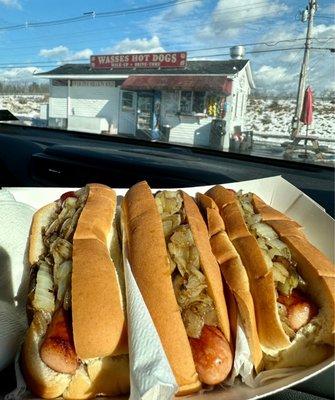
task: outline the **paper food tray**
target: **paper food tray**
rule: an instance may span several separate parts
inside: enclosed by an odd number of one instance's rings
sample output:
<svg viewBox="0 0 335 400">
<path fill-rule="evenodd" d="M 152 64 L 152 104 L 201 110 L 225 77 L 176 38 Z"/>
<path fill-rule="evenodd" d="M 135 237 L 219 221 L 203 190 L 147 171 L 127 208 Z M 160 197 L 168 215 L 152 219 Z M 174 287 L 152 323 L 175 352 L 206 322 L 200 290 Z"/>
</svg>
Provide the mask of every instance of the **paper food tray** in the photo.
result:
<svg viewBox="0 0 335 400">
<path fill-rule="evenodd" d="M 334 220 L 325 212 L 323 208 L 301 191 L 280 176 L 226 184 L 223 186 L 237 190 L 250 191 L 258 195 L 266 202 L 275 208 L 291 217 L 304 227 L 304 231 L 311 242 L 329 258 L 334 262 Z M 199 400 L 220 399 L 232 400 L 253 399 L 264 397 L 299 383 L 317 374 L 334 365 L 334 359 L 331 358 L 317 365 L 302 370 L 284 378 L 270 382 L 262 386 L 255 388 L 238 385 L 228 388 L 219 388 L 209 392 L 191 395 L 186 397 Z M 39 208 L 57 198 L 63 193 L 74 188 L 6 188 L 14 197 L 16 201 L 25 203 L 35 208 Z M 182 189 L 191 195 L 208 190 L 212 185 Z M 115 189 L 117 195 L 121 197 L 126 193 L 127 189 Z"/>
</svg>

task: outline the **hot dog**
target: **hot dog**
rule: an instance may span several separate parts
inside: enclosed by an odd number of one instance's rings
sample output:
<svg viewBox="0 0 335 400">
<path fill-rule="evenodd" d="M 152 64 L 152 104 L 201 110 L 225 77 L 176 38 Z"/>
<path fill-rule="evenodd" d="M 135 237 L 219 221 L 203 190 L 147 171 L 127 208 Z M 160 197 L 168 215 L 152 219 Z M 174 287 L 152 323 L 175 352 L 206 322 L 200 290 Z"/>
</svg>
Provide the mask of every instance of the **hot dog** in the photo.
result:
<svg viewBox="0 0 335 400">
<path fill-rule="evenodd" d="M 64 397 L 74 399 L 90 398 L 100 394 L 111 395 L 129 392 L 129 372 L 123 287 L 122 266 L 119 241 L 115 224 L 116 196 L 113 190 L 103 185 L 91 184 L 75 192 L 64 193 L 61 198 L 37 211 L 33 218 L 29 242 L 29 261 L 31 265 L 31 286 L 27 304 L 30 324 L 22 350 L 22 369 L 29 388 L 37 395 L 44 398 Z"/>
<path fill-rule="evenodd" d="M 231 339 L 227 311 L 219 267 L 211 251 L 206 226 L 196 205 L 190 196 L 181 191 L 168 191 L 158 192 L 154 198 L 147 183 L 141 182 L 129 189 L 122 204 L 122 222 L 130 264 L 135 278 L 152 318 L 179 386 L 179 394 L 186 394 L 199 390 L 202 384 L 216 384 L 223 381 L 229 373 L 232 365 Z"/>
<path fill-rule="evenodd" d="M 237 252 L 227 235 L 225 225 L 220 215 L 219 210 L 215 202 L 209 197 L 201 193 L 197 193 L 196 198 L 197 202 L 207 224 L 212 250 L 220 266 L 223 277 L 231 294 L 232 299 L 228 303 L 230 319 L 230 325 L 233 326 L 237 324 L 238 313 L 240 314 L 244 330 L 247 337 L 253 360 L 254 367 L 256 371 L 262 370 L 262 359 L 263 357 L 258 335 L 255 315 L 254 304 L 251 293 L 247 273 Z M 235 310 L 236 305 L 238 311 Z"/>
<path fill-rule="evenodd" d="M 298 223 L 264 203 L 259 197 L 251 193 L 235 193 L 219 186 L 215 186 L 206 193 L 216 202 L 226 226 L 229 237 L 238 252 L 247 271 L 255 307 L 258 332 L 264 354 L 265 368 L 284 367 L 309 366 L 321 361 L 333 352 L 335 324 L 334 317 L 335 304 L 333 287 L 335 280 L 334 266 L 324 255 L 309 242 Z"/>
</svg>

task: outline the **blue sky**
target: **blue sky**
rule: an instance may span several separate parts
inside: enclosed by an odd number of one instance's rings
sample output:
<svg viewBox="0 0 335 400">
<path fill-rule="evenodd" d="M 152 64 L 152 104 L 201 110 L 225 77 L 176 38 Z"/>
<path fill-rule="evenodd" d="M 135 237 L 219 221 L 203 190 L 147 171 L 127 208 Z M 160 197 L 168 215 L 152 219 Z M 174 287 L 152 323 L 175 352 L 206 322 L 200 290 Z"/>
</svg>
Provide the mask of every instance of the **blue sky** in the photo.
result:
<svg viewBox="0 0 335 400">
<path fill-rule="evenodd" d="M 116 1 L 98 0 L 73 1 L 57 0 L 0 0 L 0 28 L 28 22 L 28 28 L 16 30 L 0 30 L 0 79 L 13 80 L 22 80 L 31 79 L 33 71 L 47 70 L 62 63 L 71 61 L 85 62 L 91 53 L 135 52 L 189 50 L 188 57 L 206 58 L 214 54 L 210 59 L 227 58 L 228 49 L 194 50 L 228 46 L 236 44 L 249 44 L 266 41 L 270 44 L 279 40 L 289 40 L 271 48 L 302 47 L 304 41 L 292 41 L 304 37 L 306 25 L 296 19 L 298 11 L 305 8 L 308 0 L 203 0 L 183 2 L 176 1 L 171 7 L 157 10 L 103 18 L 91 18 L 81 22 L 37 28 L 29 28 L 29 22 L 38 22 L 80 16 L 87 12 L 103 12 L 159 4 L 167 0 L 144 0 L 140 1 L 130 0 Z M 295 49 L 289 51 L 246 55 L 251 59 L 256 81 L 259 87 L 291 90 L 296 81 L 303 50 Z M 315 22 L 315 47 L 334 47 L 335 28 L 333 0 L 320 0 Z M 335 55 L 327 51 L 314 50 L 311 59 L 311 84 L 320 91 L 333 85 L 335 90 L 333 72 Z M 245 47 L 250 51 L 268 49 L 272 47 L 262 45 Z"/>
</svg>

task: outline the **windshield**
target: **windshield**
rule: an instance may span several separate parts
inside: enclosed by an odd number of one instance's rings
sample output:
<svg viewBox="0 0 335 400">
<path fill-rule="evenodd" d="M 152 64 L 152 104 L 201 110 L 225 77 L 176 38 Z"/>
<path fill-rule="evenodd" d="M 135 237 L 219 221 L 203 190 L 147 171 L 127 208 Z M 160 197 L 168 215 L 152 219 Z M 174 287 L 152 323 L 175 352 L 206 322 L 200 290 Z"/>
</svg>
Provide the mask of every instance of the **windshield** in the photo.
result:
<svg viewBox="0 0 335 400">
<path fill-rule="evenodd" d="M 0 0 L 0 122 L 35 126 L 101 135 L 176 144 L 224 152 L 334 166 L 335 160 L 334 106 L 335 102 L 334 64 L 335 25 L 334 20 L 334 3 L 330 0 L 319 1 L 259 0 L 178 0 L 154 2 L 150 0 L 98 1 L 51 1 Z"/>
</svg>

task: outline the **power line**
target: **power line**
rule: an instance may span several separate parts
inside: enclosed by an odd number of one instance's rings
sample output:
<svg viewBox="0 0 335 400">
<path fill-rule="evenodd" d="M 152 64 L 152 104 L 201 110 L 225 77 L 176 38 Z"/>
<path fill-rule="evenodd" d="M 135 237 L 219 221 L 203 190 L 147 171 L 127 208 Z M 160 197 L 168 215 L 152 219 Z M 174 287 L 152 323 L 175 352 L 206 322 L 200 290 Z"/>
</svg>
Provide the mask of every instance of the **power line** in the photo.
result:
<svg viewBox="0 0 335 400">
<path fill-rule="evenodd" d="M 318 65 L 321 60 L 324 60 L 324 58 L 322 54 L 320 56 L 316 58 L 317 59 L 313 61 L 315 62 L 309 67 L 310 72 L 311 71 L 317 66 L 315 65 Z"/>
<path fill-rule="evenodd" d="M 74 32 L 71 36 L 75 36 L 82 35 L 88 33 L 95 33 L 100 31 L 105 32 L 110 32 L 110 29 L 104 29 L 98 29 L 79 32 Z M 227 7 L 224 11 L 216 13 L 215 15 L 225 13 L 230 10 L 241 8 L 244 10 L 247 10 L 251 8 L 251 6 L 237 6 L 233 7 Z M 164 33 L 172 32 L 174 31 L 178 31 L 178 27 L 172 28 L 164 29 Z M 52 37 L 52 38 L 64 36 L 68 38 L 69 34 L 64 35 L 55 35 L 43 36 L 43 40 L 47 37 Z M 238 20 L 241 21 L 246 20 L 249 18 L 244 16 L 242 20 L 241 18 L 231 20 L 229 21 L 233 23 Z M 256 4 L 261 5 L 268 4 L 264 2 L 260 2 L 258 3 L 254 3 L 252 9 L 257 8 Z M 202 21 L 200 25 L 191 25 L 193 26 L 188 25 L 189 28 L 193 27 L 203 27 Z M 22 46 L 20 47 L 11 47 L 11 50 L 26 48 L 26 46 Z M 29 46 L 29 48 L 35 47 L 38 48 L 43 44 L 35 46 Z M 8 46 L 0 46 L 0 48 L 8 48 Z M 254 24 L 255 22 L 250 21 L 249 24 Z M 255 18 L 259 18 L 257 17 L 261 15 L 254 15 Z M 85 43 L 87 40 L 81 41 L 81 42 Z M 100 39 L 94 41 L 101 41 L 101 37 Z M 252 28 L 248 26 L 248 30 Z M 21 41 L 21 43 L 25 43 L 25 41 Z M 80 43 L 79 40 L 75 42 Z M 180 3 L 174 3 L 179 5 Z M 170 17 L 168 21 L 171 21 Z M 18 43 L 17 39 L 15 43 Z M 69 46 L 68 42 L 66 46 Z M 271 13 L 267 15 L 272 15 Z M 171 35 L 168 36 L 171 38 Z M 92 42 L 92 39 L 89 41 Z M 183 17 L 183 21 L 185 20 Z"/>
<path fill-rule="evenodd" d="M 37 60 L 36 61 L 22 62 L 12 62 L 0 63 L 0 66 L 15 67 L 18 65 L 22 66 L 37 65 L 49 64 L 52 62 L 49 60 L 43 61 Z M 291 47 L 287 48 L 283 48 L 256 50 L 252 50 L 245 52 L 248 54 L 256 54 L 274 52 L 286 51 L 299 50 L 304 49 L 304 47 Z M 202 57 L 214 57 L 229 56 L 231 53 L 220 53 L 218 54 L 211 54 L 199 55 L 187 58 L 192 59 Z M 79 60 L 77 59 L 55 60 L 54 63 L 80 63 L 80 61 L 88 61 L 88 59 L 83 57 L 83 58 Z M 216 49 L 223 48 L 221 49 L 232 47 L 230 46 L 221 46 L 223 47 L 210 48 L 196 49 L 192 49 L 198 51 L 203 50 L 201 51 L 207 50 L 205 51 Z M 334 48 L 322 47 L 312 47 L 311 49 L 317 50 L 321 50 L 334 51 Z M 251 43 L 242 46 L 249 46 L 254 45 L 257 43 Z M 193 51 L 191 50 L 187 50 L 188 52 Z"/>
<path fill-rule="evenodd" d="M 268 3 L 263 1 L 255 3 L 254 3 L 250 5 L 243 5 L 231 7 L 226 7 L 220 11 L 216 11 L 211 14 L 215 17 L 222 15 L 227 15 L 229 18 L 230 14 L 227 12 L 234 11 L 240 12 L 247 11 L 252 10 L 252 11 L 259 8 L 263 8 L 268 5 Z M 168 22 L 172 22 L 170 21 L 176 22 L 180 21 L 185 24 L 185 16 L 181 17 L 171 18 L 170 17 L 165 20 Z M 201 20 L 198 22 L 203 22 L 203 12 L 198 12 L 198 15 L 195 16 Z M 238 21 L 241 17 L 237 17 L 239 18 L 234 18 Z M 269 15 L 267 14 L 262 14 L 262 16 L 265 15 Z M 258 17 L 257 13 L 255 16 Z M 231 18 L 230 21 L 232 20 Z M 149 27 L 150 29 L 150 24 Z"/>
<path fill-rule="evenodd" d="M 105 27 L 104 29 L 98 29 L 85 31 L 81 32 L 77 32 L 71 33 L 71 37 L 75 35 L 84 34 L 89 33 L 104 32 L 106 31 Z M 47 37 L 57 38 L 60 37 L 69 37 L 69 33 L 65 35 L 57 35 L 43 36 L 43 40 Z M 10 47 L 10 51 L 15 50 L 25 49 L 28 47 L 26 46 L 20 46 L 18 47 Z M 333 38 L 313 38 L 313 40 L 315 40 L 319 42 L 323 42 L 324 40 L 335 39 L 335 37 Z M 42 44 L 38 45 L 30 45 L 29 48 L 39 48 L 44 45 Z M 265 44 L 271 47 L 272 43 L 278 43 L 276 42 L 267 41 Z M 304 38 L 299 38 L 295 39 L 286 39 L 286 41 L 291 41 L 301 40 Z M 87 42 L 86 38 L 85 40 L 78 41 L 74 41 L 74 43 L 85 43 Z M 101 37 L 96 39 L 93 41 L 100 42 L 101 42 L 102 38 Z M 6 49 L 9 47 L 7 46 L 0 46 L 0 48 Z M 105 32 L 110 36 L 107 37 L 111 38 L 109 32 Z M 73 49 L 72 47 L 72 51 L 75 51 L 80 49 Z M 92 42 L 92 39 L 90 39 L 90 42 Z M 66 45 L 69 46 L 68 42 Z"/>
<path fill-rule="evenodd" d="M 14 62 L 0 63 L 0 66 L 15 67 L 19 66 L 17 65 L 23 66 L 27 66 L 31 65 L 35 66 L 37 65 L 44 66 L 42 65 L 53 64 L 49 61 L 41 61 L 35 60 L 37 61 L 23 62 Z M 288 48 L 272 49 L 248 51 L 247 54 L 267 53 L 270 52 L 286 51 L 297 50 L 302 49 L 302 47 L 296 47 L 294 48 Z M 205 55 L 201 55 L 190 57 L 188 58 L 191 59 L 202 57 L 215 57 L 228 56 L 231 54 L 229 53 L 221 53 L 217 54 Z M 70 63 L 75 62 L 79 63 L 80 60 L 76 59 L 70 59 L 66 60 L 60 60 L 54 61 L 54 64 L 61 63 Z M 88 61 L 88 58 L 84 58 L 80 61 Z"/>
<path fill-rule="evenodd" d="M 296 62 L 298 58 L 302 53 L 302 51 L 303 49 L 297 51 L 296 52 L 293 59 L 287 66 L 286 71 L 286 75 L 291 75 L 291 74 L 293 71 L 294 67 L 298 67 L 297 66 Z"/>
<path fill-rule="evenodd" d="M 245 47 L 254 46 L 264 45 L 265 46 L 272 47 L 277 45 L 280 43 L 288 43 L 300 41 L 305 40 L 305 38 L 297 38 L 293 39 L 286 39 L 275 41 L 269 41 L 259 42 L 240 44 Z M 213 47 L 199 48 L 195 48 L 183 50 L 183 51 L 192 52 L 202 51 L 207 50 L 211 50 L 224 49 L 229 48 L 233 46 L 233 44 L 229 44 L 231 45 Z M 332 38 L 324 38 L 319 42 L 323 43 L 325 41 L 332 40 L 330 39 L 335 39 L 335 37 L 330 37 Z M 80 50 L 78 47 L 78 49 L 71 47 L 71 52 Z M 11 47 L 11 50 L 15 50 L 20 48 L 15 48 Z M 20 55 L 25 54 L 21 52 L 20 51 Z M 30 50 L 26 55 L 27 54 L 31 54 Z M 33 47 L 37 47 L 35 46 L 30 46 L 30 48 Z M 100 41 L 100 38 L 96 40 Z M 36 46 L 39 47 L 41 46 Z"/>
<path fill-rule="evenodd" d="M 84 34 L 89 33 L 95 33 L 101 31 L 108 31 L 110 34 L 110 28 L 107 29 L 105 28 L 101 29 L 85 30 L 77 32 L 71 32 L 71 36 L 75 35 L 75 36 Z M 215 15 L 225 14 L 228 10 L 229 11 L 235 10 L 241 8 L 247 10 L 252 7 L 250 6 L 236 6 L 234 7 L 228 7 L 223 10 L 225 11 L 218 12 L 217 11 Z M 65 33 L 67 34 L 55 35 L 56 34 L 48 35 L 43 35 L 42 39 L 47 38 L 57 38 L 64 37 L 68 38 L 69 34 L 70 33 Z M 184 23 L 185 21 L 185 17 L 179 17 L 175 18 L 168 18 L 168 22 L 180 20 Z M 260 4 L 268 4 L 265 2 L 260 2 L 258 3 L 254 3 L 252 8 L 255 9 L 253 8 L 258 8 Z M 29 42 L 32 40 L 30 39 L 22 41 L 15 40 L 16 43 L 24 43 Z M 203 17 L 203 13 L 199 16 L 195 16 L 196 18 L 201 17 Z M 188 16 L 187 18 L 188 20 L 192 17 Z M 29 23 L 28 25 L 28 29 L 30 27 Z M 178 3 L 174 3 L 176 4 L 180 4 L 180 2 Z M 258 6 L 256 7 L 254 6 L 258 4 Z M 26 24 L 24 24 L 25 26 L 26 28 Z M 145 26 L 148 27 L 148 25 Z"/>
<path fill-rule="evenodd" d="M 303 47 L 292 47 L 290 48 L 271 49 L 261 50 L 253 50 L 245 52 L 248 54 L 255 54 L 273 52 L 285 51 L 300 50 L 305 48 Z M 189 59 L 192 59 L 200 57 L 213 57 L 226 56 L 231 55 L 228 53 L 219 53 L 221 54 L 204 55 L 200 55 L 192 57 L 189 57 Z M 331 51 L 334 49 L 330 48 L 313 48 L 311 49 L 322 50 L 326 50 Z"/>
<path fill-rule="evenodd" d="M 231 7 L 225 8 L 225 9 L 222 13 L 228 11 L 228 10 L 239 9 L 247 10 L 251 7 L 247 6 L 248 7 L 242 6 L 237 6 L 235 7 Z M 178 27 L 170 29 L 165 29 L 164 32 L 165 33 L 176 31 L 178 31 Z M 22 46 L 20 47 L 11 47 L 10 50 L 14 50 L 18 49 L 27 48 L 27 46 Z M 30 45 L 29 48 L 30 49 L 33 47 L 39 48 L 37 47 L 42 47 L 42 45 L 40 46 L 39 45 L 35 46 Z M 89 30 L 88 33 L 96 32 L 99 30 Z M 83 32 L 78 32 L 80 33 L 75 32 L 74 35 L 85 33 L 85 31 Z M 264 2 L 260 2 L 258 3 L 253 3 L 256 4 L 267 4 Z M 108 32 L 111 30 L 105 29 L 99 31 L 104 31 Z M 8 48 L 8 46 L 0 46 L 0 48 Z M 71 44 L 67 43 L 65 44 L 69 47 L 71 47 Z M 95 40 L 100 42 L 102 38 Z M 197 26 L 204 26 L 202 22 L 201 24 Z M 171 39 L 171 35 L 168 35 L 169 39 Z M 54 35 L 50 35 L 54 38 L 56 36 Z M 177 3 L 173 3 L 176 4 L 181 4 L 181 2 Z M 65 37 L 69 37 L 68 33 Z M 198 25 L 193 25 L 194 28 Z M 72 49 L 71 49 L 72 52 L 76 50 Z M 29 53 L 25 53 L 30 55 L 30 51 L 29 50 Z M 230 47 L 231 46 L 226 46 L 226 48 Z M 231 20 L 232 23 L 235 20 Z M 87 41 L 81 41 L 85 43 Z M 191 26 L 187 25 L 189 26 L 187 27 L 193 27 Z M 241 20 L 240 17 L 239 20 Z M 258 7 L 253 7 L 256 8 Z M 82 49 L 77 49 L 80 50 Z"/>
<path fill-rule="evenodd" d="M 318 15 L 316 16 L 315 17 L 315 18 L 320 19 L 329 19 L 333 20 L 335 19 L 334 16 L 322 15 Z"/>
<path fill-rule="evenodd" d="M 19 24 L 0 27 L 0 31 L 8 31 L 31 28 L 36 28 L 53 26 L 58 25 L 68 24 L 85 21 L 92 19 L 99 18 L 112 17 L 131 14 L 140 13 L 168 8 L 176 6 L 181 4 L 198 2 L 201 0 L 181 0 L 177 1 L 174 0 L 165 2 L 151 5 L 125 9 L 103 12 L 98 12 L 98 13 L 94 11 L 86 13 L 82 15 L 68 18 L 38 22 L 31 22 L 27 21 L 24 23 Z M 225 12 L 242 8 L 246 9 L 255 8 L 255 5 L 260 4 L 266 4 L 266 2 L 262 2 L 254 3 L 252 7 L 250 6 L 242 6 L 228 7 L 222 12 Z"/>
<path fill-rule="evenodd" d="M 6 62 L 0 63 L 0 65 L 18 65 L 16 64 L 24 65 L 28 65 L 37 63 L 40 64 L 50 64 L 50 60 L 43 61 L 37 60 L 36 61 L 22 62 Z M 205 51 L 203 50 L 209 51 L 207 50 L 222 49 L 229 48 L 232 46 L 221 46 L 223 47 L 204 48 L 200 49 L 186 50 L 187 52 L 194 51 Z M 288 49 L 280 49 L 264 50 L 248 51 L 248 53 L 258 53 L 263 52 L 278 51 L 293 50 L 297 48 L 290 48 Z M 67 59 L 65 60 L 59 60 L 54 62 L 70 63 L 69 62 L 79 61 L 81 60 L 75 59 Z M 209 57 L 218 56 L 231 55 L 228 53 L 220 53 L 222 54 L 206 55 Z M 247 44 L 242 46 L 246 46 L 255 45 L 256 43 L 254 44 Z M 87 60 L 87 58 L 83 56 L 82 60 Z M 195 56 L 193 57 L 188 57 L 191 58 L 196 58 L 201 56 Z"/>
<path fill-rule="evenodd" d="M 201 0 L 179 0 L 181 1 L 163 3 L 156 5 L 116 11 L 101 13 L 90 12 L 86 15 L 60 20 L 47 21 L 34 23 L 25 22 L 25 24 L 15 25 L 11 27 L 0 27 L 0 30 L 5 30 L 10 28 L 17 29 L 36 27 L 48 26 L 53 24 L 57 25 L 64 21 L 70 23 L 80 20 L 85 20 L 93 15 L 92 19 L 107 16 L 115 16 L 130 13 L 141 12 L 161 8 L 167 8 L 168 5 L 172 6 L 185 3 L 200 1 Z M 267 3 L 263 1 L 255 3 L 251 6 L 247 6 L 243 5 L 231 7 L 226 7 L 223 11 L 215 13 L 215 16 L 221 15 L 233 10 L 238 10 L 247 11 L 251 9 L 253 10 L 260 7 L 264 7 Z M 229 19 L 229 23 L 248 21 L 249 16 L 244 17 Z M 272 16 L 275 18 L 278 16 L 273 16 L 273 13 L 264 14 L 263 13 L 253 15 L 254 20 L 260 17 Z M 173 28 L 164 28 L 164 34 L 178 29 L 177 27 Z M 204 26 L 201 20 L 199 25 L 187 26 L 195 28 Z M 78 33 L 74 31 L 73 35 L 80 35 L 86 31 Z M 94 33 L 100 30 L 91 30 L 86 33 Z M 169 22 L 176 20 L 176 18 L 168 18 Z M 250 21 L 246 23 L 254 24 L 256 21 Z M 184 22 L 186 18 L 179 18 Z M 54 38 L 56 35 L 50 35 L 48 36 Z M 108 31 L 106 28 L 99 31 Z M 70 36 L 67 33 L 65 37 Z M 148 29 L 147 24 L 145 29 Z M 249 26 L 248 29 L 252 29 Z"/>
<path fill-rule="evenodd" d="M 34 67 L 37 63 L 38 64 L 42 66 L 48 64 L 52 64 L 51 60 L 46 61 L 42 61 L 34 60 L 36 61 L 22 62 L 10 62 L 0 63 L 0 67 L 6 65 L 14 68 L 18 65 L 23 66 L 28 66 L 33 65 Z M 64 64 L 71 63 L 78 64 L 82 64 L 83 61 L 88 61 L 88 59 L 87 58 L 83 58 L 80 60 L 76 59 L 56 60 L 52 63 L 57 64 L 61 63 Z"/>
<path fill-rule="evenodd" d="M 53 68 L 61 65 L 57 65 L 56 61 L 54 64 L 46 65 L 42 65 L 36 64 L 32 65 L 32 67 L 39 68 Z M 9 66 L 0 66 L 0 69 L 5 69 L 22 68 L 26 68 L 31 67 L 28 65 L 17 65 L 13 67 Z"/>
<path fill-rule="evenodd" d="M 241 46 L 246 47 L 252 46 L 265 45 L 270 47 L 278 45 L 280 43 L 290 42 L 294 42 L 298 41 L 305 40 L 305 38 L 297 38 L 293 39 L 288 39 L 280 40 L 273 42 L 267 41 L 269 42 L 258 42 L 241 44 Z M 228 45 L 224 46 L 207 48 L 188 49 L 184 51 L 188 52 L 205 51 L 210 50 L 223 49 L 230 48 L 234 45 Z M 331 37 L 333 38 L 324 38 L 324 40 L 328 41 L 332 39 L 335 39 L 335 37 Z M 247 51 L 247 53 L 251 53 L 253 51 Z"/>
<path fill-rule="evenodd" d="M 166 2 L 145 6 L 124 9 L 97 13 L 94 11 L 78 16 L 67 18 L 38 22 L 27 22 L 15 25 L 0 27 L 0 30 L 6 30 L 4 31 L 22 29 L 32 27 L 38 28 L 41 27 L 49 26 L 66 24 L 88 20 L 90 19 L 107 17 L 125 15 L 135 13 L 139 13 L 157 10 L 172 7 L 176 5 L 181 4 L 198 2 L 201 0 L 179 0 L 178 2 L 171 0 Z"/>
</svg>

